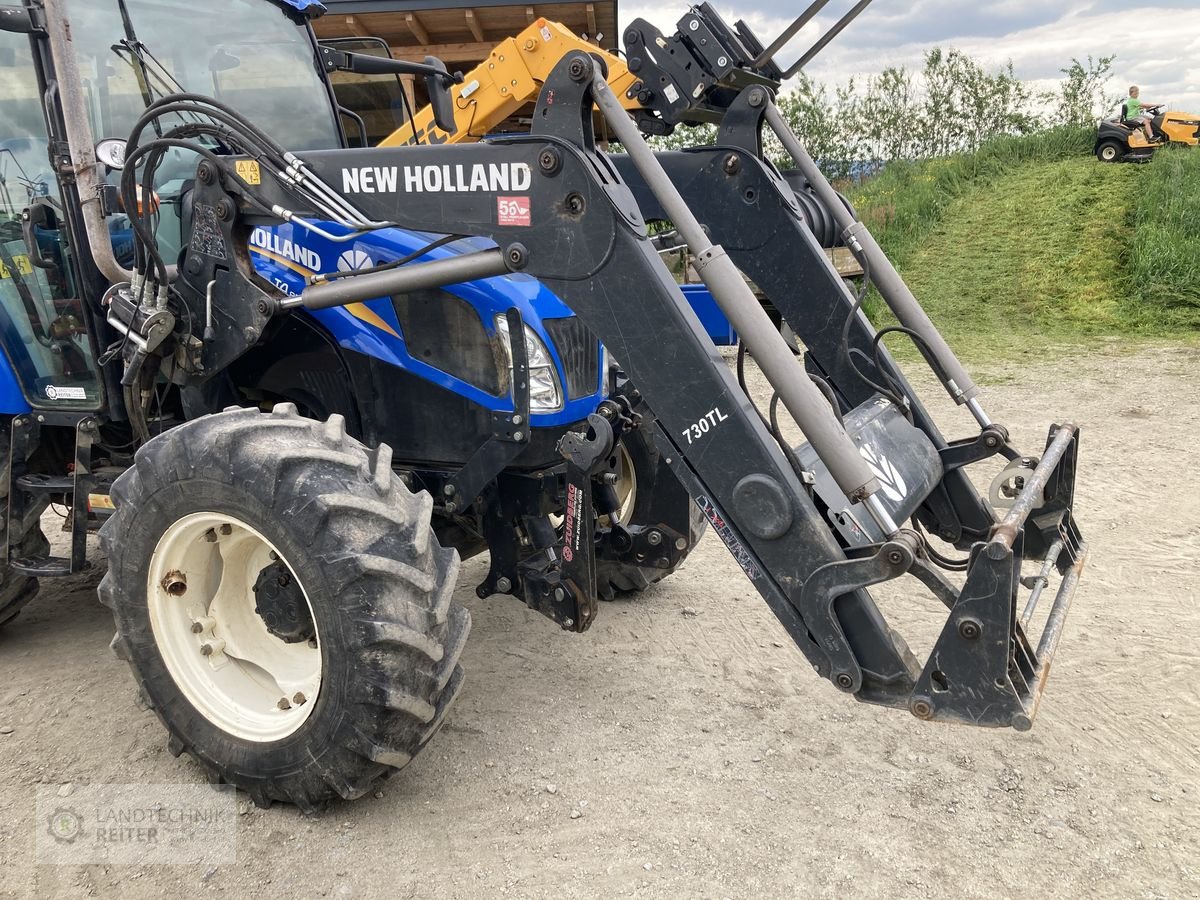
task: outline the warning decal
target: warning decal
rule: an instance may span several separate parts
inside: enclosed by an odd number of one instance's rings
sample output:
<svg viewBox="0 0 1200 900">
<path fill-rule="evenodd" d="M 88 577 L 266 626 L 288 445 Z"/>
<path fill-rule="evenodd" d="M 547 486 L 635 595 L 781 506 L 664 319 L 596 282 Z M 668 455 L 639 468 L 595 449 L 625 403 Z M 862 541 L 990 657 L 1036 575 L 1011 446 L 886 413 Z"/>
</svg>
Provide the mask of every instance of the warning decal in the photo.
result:
<svg viewBox="0 0 1200 900">
<path fill-rule="evenodd" d="M 258 162 L 254 160 L 237 160 L 235 166 L 237 175 L 248 185 L 261 185 L 261 177 L 260 166 Z"/>
</svg>

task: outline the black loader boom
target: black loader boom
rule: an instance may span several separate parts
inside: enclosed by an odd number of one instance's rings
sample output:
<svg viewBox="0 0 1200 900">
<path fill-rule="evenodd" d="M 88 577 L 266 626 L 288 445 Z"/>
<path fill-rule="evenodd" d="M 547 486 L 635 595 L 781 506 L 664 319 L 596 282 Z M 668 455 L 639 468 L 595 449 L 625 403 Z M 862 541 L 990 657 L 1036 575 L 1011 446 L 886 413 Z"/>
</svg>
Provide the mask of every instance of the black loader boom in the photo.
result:
<svg viewBox="0 0 1200 900">
<path fill-rule="evenodd" d="M 576 49 L 559 61 L 541 94 L 530 134 L 501 136 L 483 143 L 290 153 L 229 109 L 198 95 L 173 95 L 151 105 L 130 138 L 122 188 L 126 209 L 138 209 L 137 188 L 153 184 L 153 169 L 166 150 L 181 145 L 200 151 L 190 231 L 172 289 L 206 335 L 185 345 L 132 339 L 125 350 L 130 367 L 169 354 L 176 383 L 200 385 L 253 346 L 272 319 L 299 307 L 318 309 L 515 272 L 536 276 L 558 294 L 610 351 L 638 394 L 606 404 L 559 447 L 568 464 L 567 519 L 558 543 L 547 553 L 546 610 L 568 630 L 583 630 L 593 618 L 595 563 L 584 524 L 592 521 L 591 475 L 625 432 L 644 426 L 735 559 L 818 673 L 860 700 L 906 709 L 923 719 L 1027 730 L 1033 721 L 1086 553 L 1072 514 L 1078 431 L 1072 424 L 1054 425 L 1039 457 L 1020 453 L 982 408 L 976 386 L 862 224 L 843 206 L 773 103 L 783 72 L 770 60 L 783 41 L 765 50 L 742 24 L 731 30 L 708 5 L 691 9 L 670 39 L 638 21 L 626 33 L 627 56 L 646 93 L 640 124 L 657 133 L 688 121 L 716 121 L 721 129 L 716 146 L 656 156 L 607 83 L 601 60 Z M 309 229 L 333 221 L 352 234 L 387 226 L 482 236 L 496 245 L 449 259 L 344 274 L 285 297 L 255 275 L 246 250 L 250 228 L 283 220 Z M 806 439 L 789 447 L 756 408 L 704 331 L 646 235 L 648 218 L 671 221 L 696 259 L 696 268 Z M 805 226 L 788 178 L 805 178 L 838 216 L 842 234 L 901 325 L 876 332 Z M 913 575 L 948 613 L 927 660 L 918 660 L 867 590 L 905 575 Z M 881 341 L 890 332 L 912 338 L 953 400 L 969 410 L 977 428 L 959 440 L 943 436 Z M 141 279 L 158 285 L 170 278 L 145 219 L 136 218 Z M 752 277 L 806 345 L 803 358 L 792 353 L 743 277 Z M 111 307 L 137 335 L 154 312 L 130 302 L 129 286 L 115 289 Z M 762 155 L 763 128 L 779 137 L 799 172 L 785 177 Z M 986 459 L 1002 464 L 990 498 L 981 497 L 964 468 Z M 615 158 L 597 149 L 591 125 L 595 107 L 628 153 Z M 1026 633 L 1053 572 L 1062 576 L 1039 641 Z M 511 439 L 519 440 L 524 350 L 517 339 Z M 955 561 L 934 549 L 933 538 L 968 554 Z M 212 137 L 233 154 L 214 154 Z M 1025 580 L 1023 562 L 1041 564 Z"/>
</svg>

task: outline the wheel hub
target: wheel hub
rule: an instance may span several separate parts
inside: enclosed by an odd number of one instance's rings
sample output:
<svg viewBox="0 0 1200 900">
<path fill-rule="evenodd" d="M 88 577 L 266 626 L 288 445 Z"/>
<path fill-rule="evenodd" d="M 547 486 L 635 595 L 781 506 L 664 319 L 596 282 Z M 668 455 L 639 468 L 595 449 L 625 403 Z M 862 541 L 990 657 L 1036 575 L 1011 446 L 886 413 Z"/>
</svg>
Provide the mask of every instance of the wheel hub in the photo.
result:
<svg viewBox="0 0 1200 900">
<path fill-rule="evenodd" d="M 288 643 L 307 642 L 315 636 L 315 626 L 307 602 L 298 582 L 286 565 L 277 561 L 262 569 L 253 587 L 256 600 L 255 611 L 262 619 L 270 633 Z"/>
</svg>

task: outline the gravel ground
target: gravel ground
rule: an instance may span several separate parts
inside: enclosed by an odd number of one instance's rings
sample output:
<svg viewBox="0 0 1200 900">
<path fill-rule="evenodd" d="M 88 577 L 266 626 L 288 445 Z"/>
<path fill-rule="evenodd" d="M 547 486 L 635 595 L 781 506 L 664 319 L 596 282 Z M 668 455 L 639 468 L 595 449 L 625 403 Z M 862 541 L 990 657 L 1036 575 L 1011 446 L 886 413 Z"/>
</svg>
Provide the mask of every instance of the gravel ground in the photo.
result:
<svg viewBox="0 0 1200 900">
<path fill-rule="evenodd" d="M 642 599 L 608 605 L 587 635 L 566 635 L 510 598 L 477 601 L 472 588 L 485 572 L 479 560 L 464 565 L 458 596 L 472 611 L 475 627 L 464 660 L 469 682 L 442 732 L 426 752 L 373 796 L 308 820 L 289 807 L 260 811 L 239 800 L 237 863 L 216 868 L 36 865 L 34 789 L 40 784 L 197 782 L 199 768 L 166 752 L 164 731 L 152 714 L 139 711 L 128 670 L 108 650 L 112 621 L 94 597 L 98 573 L 50 582 L 36 603 L 0 635 L 0 732 L 0 786 L 0 897 L 90 896 L 575 897 L 1200 897 L 1200 493 L 1196 486 L 1200 351 L 1179 345 L 1129 348 L 1115 342 L 1098 353 L 1047 363 L 1044 355 L 979 367 L 992 415 L 1009 425 L 1019 445 L 1037 450 L 1050 422 L 1069 415 L 1083 425 L 1078 517 L 1093 549 L 1038 720 L 1027 735 L 924 724 L 904 713 L 857 705 L 817 678 L 717 541 L 710 534 L 682 571 Z M 919 626 L 927 603 L 902 589 L 874 591 L 886 614 Z M 944 409 L 951 433 L 966 434 L 967 422 Z"/>
</svg>

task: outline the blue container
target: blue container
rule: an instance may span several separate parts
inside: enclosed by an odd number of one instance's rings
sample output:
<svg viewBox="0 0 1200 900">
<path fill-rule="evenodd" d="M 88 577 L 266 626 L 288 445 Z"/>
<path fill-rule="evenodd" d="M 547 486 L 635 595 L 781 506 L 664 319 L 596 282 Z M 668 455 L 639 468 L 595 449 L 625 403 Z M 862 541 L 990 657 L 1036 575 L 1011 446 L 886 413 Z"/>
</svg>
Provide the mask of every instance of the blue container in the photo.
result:
<svg viewBox="0 0 1200 900">
<path fill-rule="evenodd" d="M 737 334 L 718 306 L 707 286 L 703 284 L 680 285 L 683 293 L 708 334 L 718 346 L 731 346 L 737 343 Z"/>
</svg>

